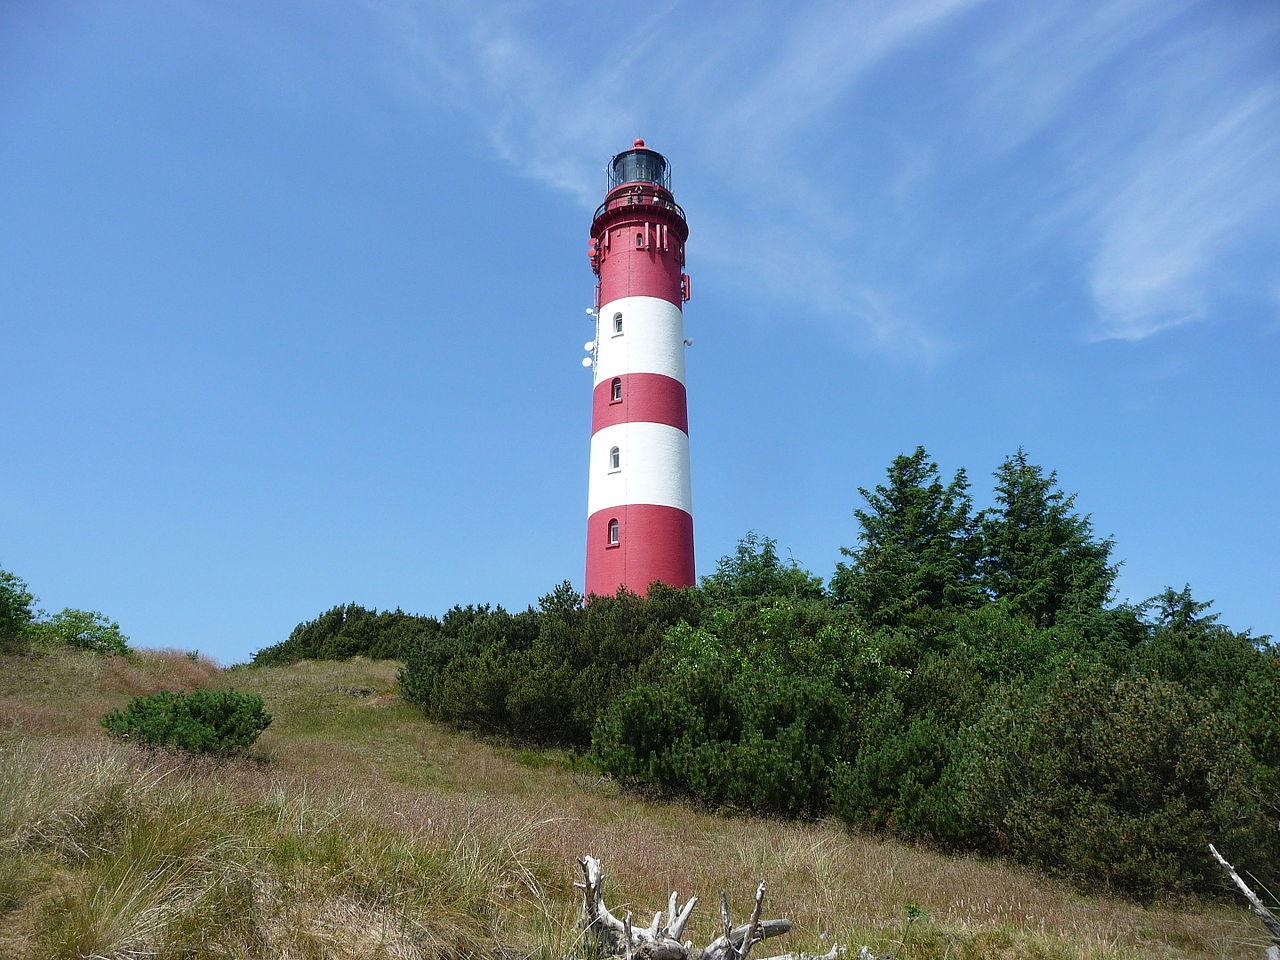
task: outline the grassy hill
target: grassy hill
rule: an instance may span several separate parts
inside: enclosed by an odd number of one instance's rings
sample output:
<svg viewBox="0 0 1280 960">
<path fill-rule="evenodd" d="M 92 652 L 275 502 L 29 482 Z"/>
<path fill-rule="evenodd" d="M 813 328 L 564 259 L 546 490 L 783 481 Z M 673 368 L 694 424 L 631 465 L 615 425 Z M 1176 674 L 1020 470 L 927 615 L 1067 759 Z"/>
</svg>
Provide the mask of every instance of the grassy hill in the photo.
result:
<svg viewBox="0 0 1280 960">
<path fill-rule="evenodd" d="M 590 852 L 605 863 L 611 906 L 653 912 L 672 888 L 703 898 L 689 934 L 698 943 L 715 936 L 714 900 L 722 888 L 742 910 L 760 878 L 771 884 L 766 914 L 796 919 L 796 932 L 756 950 L 761 956 L 839 942 L 910 958 L 1052 958 L 1251 957 L 1259 955 L 1254 923 L 1243 910 L 1192 904 L 1148 908 L 1087 896 L 1017 868 L 849 834 L 831 823 L 800 824 L 715 815 L 681 804 L 644 801 L 583 770 L 565 754 L 484 743 L 425 722 L 396 696 L 395 663 L 361 661 L 224 670 L 180 653 L 159 652 L 128 659 L 81 654 L 0 658 L 0 957 L 386 957 L 572 955 L 577 938 L 573 859 Z M 132 695 L 199 684 L 258 692 L 276 718 L 247 759 L 217 763 L 149 753 L 106 740 L 97 720 Z"/>
</svg>

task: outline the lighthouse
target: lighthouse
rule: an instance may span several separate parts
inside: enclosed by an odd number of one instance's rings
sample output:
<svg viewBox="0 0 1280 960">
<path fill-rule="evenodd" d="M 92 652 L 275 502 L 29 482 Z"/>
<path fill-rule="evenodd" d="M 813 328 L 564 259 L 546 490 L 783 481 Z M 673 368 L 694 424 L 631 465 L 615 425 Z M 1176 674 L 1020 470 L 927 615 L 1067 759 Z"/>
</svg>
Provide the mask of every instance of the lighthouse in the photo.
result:
<svg viewBox="0 0 1280 960">
<path fill-rule="evenodd" d="M 586 578 L 586 595 L 610 595 L 622 587 L 643 595 L 655 580 L 677 587 L 691 586 L 695 579 L 688 425 L 685 380 L 685 340 L 682 307 L 690 294 L 689 276 L 684 272 L 687 225 L 684 213 L 672 195 L 668 160 L 637 138 L 632 148 L 616 155 L 609 164 L 606 196 L 592 219 L 588 253 L 597 281 L 595 310 L 596 335 L 585 363 L 594 369 L 589 473 Z"/>
</svg>

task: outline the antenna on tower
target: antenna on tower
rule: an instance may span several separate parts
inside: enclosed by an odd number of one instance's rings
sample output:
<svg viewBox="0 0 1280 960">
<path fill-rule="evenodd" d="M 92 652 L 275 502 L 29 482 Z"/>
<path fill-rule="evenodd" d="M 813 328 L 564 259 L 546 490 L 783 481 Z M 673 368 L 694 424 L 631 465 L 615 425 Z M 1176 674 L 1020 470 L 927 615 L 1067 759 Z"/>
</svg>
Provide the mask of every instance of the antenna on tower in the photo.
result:
<svg viewBox="0 0 1280 960">
<path fill-rule="evenodd" d="M 591 357 L 585 357 L 581 360 L 583 368 L 589 368 L 593 365 L 593 361 Z"/>
</svg>

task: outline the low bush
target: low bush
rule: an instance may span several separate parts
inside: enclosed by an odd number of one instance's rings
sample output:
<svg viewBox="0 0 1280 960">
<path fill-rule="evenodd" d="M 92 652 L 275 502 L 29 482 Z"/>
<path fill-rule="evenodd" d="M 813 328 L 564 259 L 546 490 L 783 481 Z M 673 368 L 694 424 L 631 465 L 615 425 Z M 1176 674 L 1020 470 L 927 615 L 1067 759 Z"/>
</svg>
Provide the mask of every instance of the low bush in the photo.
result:
<svg viewBox="0 0 1280 960">
<path fill-rule="evenodd" d="M 651 681 L 633 686 L 608 706 L 596 727 L 592 753 L 601 768 L 623 780 L 695 797 L 710 804 L 777 814 L 798 815 L 822 810 L 827 806 L 828 768 L 845 750 L 844 740 L 849 726 L 850 701 L 826 678 L 792 674 L 776 659 L 762 655 L 748 660 L 739 650 L 716 648 L 714 637 L 687 627 L 673 629 L 675 644 L 692 652 L 669 664 Z"/>
<path fill-rule="evenodd" d="M 589 605 L 565 583 L 541 599 L 538 607 L 512 613 L 500 607 L 474 606 L 452 608 L 405 654 L 405 666 L 400 674 L 401 696 L 420 707 L 428 718 L 468 729 L 507 735 L 515 740 L 583 748 L 590 746 L 592 728 L 607 706 L 634 684 L 650 675 L 664 646 L 667 631 L 678 623 L 697 623 L 701 602 L 697 591 L 654 584 L 647 598 L 623 592 L 611 597 L 595 597 Z"/>
<path fill-rule="evenodd" d="M 1204 853 L 1210 841 L 1238 851 L 1247 871 L 1263 877 L 1280 876 L 1280 853 L 1264 800 L 1263 771 L 1228 718 L 1177 682 L 1143 676 L 1119 676 L 1104 666 L 1070 664 L 1043 690 L 1016 690 L 993 701 L 967 739 L 967 756 L 961 762 L 958 812 L 999 851 L 1090 886 L 1105 886 L 1140 898 L 1214 888 L 1220 877 Z"/>
<path fill-rule="evenodd" d="M 893 460 L 883 483 L 861 490 L 857 537 L 829 584 L 779 556 L 775 541 L 750 534 L 696 587 L 678 590 L 652 583 L 646 598 L 625 592 L 585 601 L 566 583 L 524 612 L 484 606 L 456 607 L 440 618 L 412 618 L 412 637 L 399 617 L 340 607 L 298 628 L 287 642 L 257 659 L 339 655 L 401 647 L 401 695 L 434 721 L 583 751 L 602 771 L 630 784 L 715 805 L 797 816 L 836 816 L 850 825 L 957 849 L 1007 855 L 1050 872 L 1143 899 L 1222 890 L 1203 855 L 1209 840 L 1232 846 L 1245 868 L 1265 877 L 1280 874 L 1274 828 L 1280 782 L 1280 648 L 1268 638 L 1228 629 L 1184 586 L 1137 605 L 1114 602 L 1113 542 L 1099 536 L 1055 477 L 1018 450 L 996 470 L 992 505 L 977 510 L 963 469 L 948 480 L 922 448 Z"/>
<path fill-rule="evenodd" d="M 98 653 L 115 654 L 129 653 L 128 637 L 122 633 L 119 624 L 98 611 L 87 611 L 68 608 L 32 626 L 36 645 L 43 647 L 53 647 L 66 646 Z"/>
<path fill-rule="evenodd" d="M 114 711 L 103 718 L 102 723 L 111 736 L 153 746 L 172 747 L 193 752 L 221 755 L 241 753 L 253 744 L 272 719 L 259 696 L 228 690 L 210 690 L 198 689 L 189 693 L 167 691 L 133 698 L 125 708 Z"/>
<path fill-rule="evenodd" d="M 44 653 L 67 647 L 108 654 L 126 654 L 131 652 L 127 637 L 121 631 L 119 624 L 99 612 L 67 608 L 51 616 L 35 608 L 36 598 L 22 579 L 9 571 L 0 569 L 0 654 L 21 654 Z"/>
<path fill-rule="evenodd" d="M 702 627 L 673 627 L 648 676 L 624 690 L 606 707 L 595 727 L 592 756 L 602 770 L 628 783 L 717 805 L 785 815 L 836 815 L 853 827 L 1012 857 L 1091 888 L 1104 887 L 1144 901 L 1170 894 L 1218 892 L 1221 884 L 1204 852 L 1209 841 L 1231 846 L 1256 876 L 1280 876 L 1280 850 L 1274 843 L 1274 785 L 1277 779 L 1276 687 L 1280 667 L 1275 648 L 1205 621 L 1182 626 L 1144 617 L 1139 609 L 1042 628 L 999 605 L 935 617 L 928 625 L 864 631 L 837 610 L 777 596 L 702 611 Z"/>
<path fill-rule="evenodd" d="M 372 659 L 402 659 L 409 648 L 439 628 L 439 621 L 434 617 L 410 615 L 400 610 L 380 611 L 351 603 L 334 607 L 314 619 L 298 624 L 286 640 L 258 651 L 252 661 L 255 666 L 276 666 L 303 660 L 342 660 L 362 655 Z"/>
<path fill-rule="evenodd" d="M 33 606 L 35 598 L 21 577 L 0 568 L 0 654 L 13 654 L 26 653 L 31 647 L 30 626 L 34 618 Z"/>
</svg>

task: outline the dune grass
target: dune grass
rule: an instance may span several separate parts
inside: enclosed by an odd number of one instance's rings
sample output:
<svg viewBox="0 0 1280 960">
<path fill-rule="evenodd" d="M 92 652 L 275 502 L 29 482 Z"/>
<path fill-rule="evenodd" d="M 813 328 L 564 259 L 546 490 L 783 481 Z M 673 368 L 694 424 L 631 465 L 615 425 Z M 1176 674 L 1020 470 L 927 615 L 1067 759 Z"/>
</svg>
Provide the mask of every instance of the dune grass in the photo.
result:
<svg viewBox="0 0 1280 960">
<path fill-rule="evenodd" d="M 902 958 L 1230 958 L 1258 956 L 1253 921 L 1240 909 L 1187 903 L 1145 908 L 1113 899 L 1088 897 L 1025 870 L 853 834 L 831 823 L 797 824 L 730 816 L 629 796 L 564 754 L 487 743 L 429 724 L 395 696 L 395 664 L 361 661 L 225 670 L 181 654 L 159 652 L 128 660 L 79 654 L 0 659 L 0 957 L 211 957 L 367 958 L 572 956 L 578 951 L 572 859 L 588 851 L 603 859 L 611 905 L 651 916 L 672 888 L 703 898 L 688 935 L 702 943 L 715 935 L 714 900 L 722 888 L 742 910 L 760 878 L 771 884 L 766 914 L 796 919 L 797 930 L 759 955 L 844 942 Z M 232 686 L 262 695 L 275 719 L 248 758 L 217 763 L 143 751 L 106 741 L 97 719 L 135 694 L 198 685 Z"/>
</svg>

